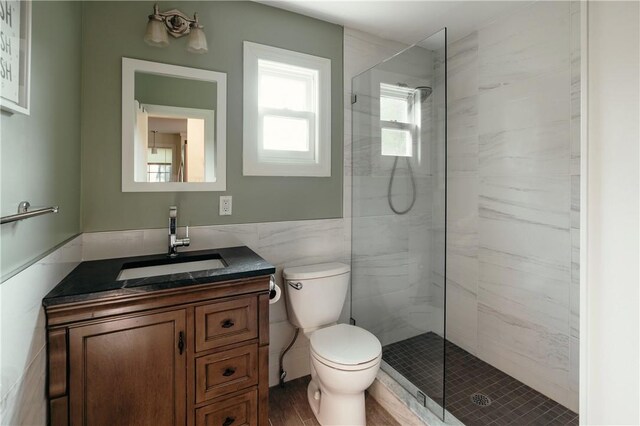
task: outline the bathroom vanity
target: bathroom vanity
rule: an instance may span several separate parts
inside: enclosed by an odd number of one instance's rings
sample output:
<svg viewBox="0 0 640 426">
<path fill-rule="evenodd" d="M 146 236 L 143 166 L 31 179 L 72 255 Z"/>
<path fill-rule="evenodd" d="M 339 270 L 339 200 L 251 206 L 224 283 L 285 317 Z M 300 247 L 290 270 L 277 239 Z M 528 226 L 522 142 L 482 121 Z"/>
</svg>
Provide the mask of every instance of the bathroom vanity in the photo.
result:
<svg viewBox="0 0 640 426">
<path fill-rule="evenodd" d="M 48 389 L 50 425 L 225 425 L 268 425 L 269 279 L 276 269 L 245 246 L 208 251 L 185 252 L 170 260 L 164 255 L 157 255 L 83 262 L 43 299 L 47 320 L 48 356 Z M 167 263 L 184 272 L 167 275 L 163 268 Z M 200 269 L 203 263 L 214 269 L 188 271 L 188 264 Z"/>
</svg>

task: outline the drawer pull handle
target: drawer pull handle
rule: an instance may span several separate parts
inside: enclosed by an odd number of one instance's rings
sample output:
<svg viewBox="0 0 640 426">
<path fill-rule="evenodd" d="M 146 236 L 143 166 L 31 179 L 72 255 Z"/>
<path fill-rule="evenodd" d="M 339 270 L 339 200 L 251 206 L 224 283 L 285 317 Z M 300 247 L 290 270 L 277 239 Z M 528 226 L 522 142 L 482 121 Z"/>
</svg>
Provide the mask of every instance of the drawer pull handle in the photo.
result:
<svg viewBox="0 0 640 426">
<path fill-rule="evenodd" d="M 234 368 L 228 368 L 223 372 L 223 376 L 228 377 L 232 375 L 236 372 L 236 369 Z"/>
<path fill-rule="evenodd" d="M 179 353 L 182 354 L 184 350 L 185 343 L 184 342 L 184 336 L 182 330 L 180 333 L 179 331 L 178 345 Z"/>
<path fill-rule="evenodd" d="M 230 328 L 234 326 L 235 324 L 233 320 L 231 319 L 227 319 L 222 322 L 222 328 Z"/>
<path fill-rule="evenodd" d="M 223 426 L 229 426 L 234 423 L 235 419 L 235 417 L 226 417 L 225 421 L 223 422 Z"/>
</svg>

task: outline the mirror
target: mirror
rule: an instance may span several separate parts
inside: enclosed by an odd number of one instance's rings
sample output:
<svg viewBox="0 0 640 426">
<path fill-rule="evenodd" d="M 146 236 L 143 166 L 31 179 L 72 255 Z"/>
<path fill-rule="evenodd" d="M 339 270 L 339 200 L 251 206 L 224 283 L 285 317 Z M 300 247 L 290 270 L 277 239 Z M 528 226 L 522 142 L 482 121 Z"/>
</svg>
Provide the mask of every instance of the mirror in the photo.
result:
<svg viewBox="0 0 640 426">
<path fill-rule="evenodd" d="M 122 126 L 122 192 L 189 191 L 226 191 L 226 74 L 217 72 L 131 59 L 123 57 Z"/>
</svg>

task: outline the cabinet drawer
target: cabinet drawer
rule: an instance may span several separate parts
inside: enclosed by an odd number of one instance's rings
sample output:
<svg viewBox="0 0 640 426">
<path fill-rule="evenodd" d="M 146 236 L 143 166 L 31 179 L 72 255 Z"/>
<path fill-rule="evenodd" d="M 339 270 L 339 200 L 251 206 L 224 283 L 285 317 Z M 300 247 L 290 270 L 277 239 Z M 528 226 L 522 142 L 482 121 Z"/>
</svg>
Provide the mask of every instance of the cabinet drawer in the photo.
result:
<svg viewBox="0 0 640 426">
<path fill-rule="evenodd" d="M 195 326 L 196 352 L 202 351 L 229 344 L 252 339 L 258 337 L 257 304 L 257 298 L 254 296 L 195 307 Z"/>
<path fill-rule="evenodd" d="M 196 410 L 196 426 L 253 426 L 257 425 L 257 391 L 254 389 L 249 392 L 202 407 Z"/>
<path fill-rule="evenodd" d="M 195 372 L 196 376 L 196 404 L 235 391 L 253 386 L 258 383 L 257 351 L 257 345 L 249 345 L 230 350 L 200 357 L 195 360 L 196 364 Z"/>
</svg>

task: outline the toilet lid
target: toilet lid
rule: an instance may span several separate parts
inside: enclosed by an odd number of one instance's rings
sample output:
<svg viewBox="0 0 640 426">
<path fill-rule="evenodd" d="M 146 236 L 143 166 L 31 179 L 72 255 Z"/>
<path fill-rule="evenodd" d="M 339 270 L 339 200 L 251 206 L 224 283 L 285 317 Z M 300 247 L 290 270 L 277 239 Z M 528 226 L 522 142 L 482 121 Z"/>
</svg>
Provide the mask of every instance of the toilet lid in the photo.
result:
<svg viewBox="0 0 640 426">
<path fill-rule="evenodd" d="M 374 359 L 380 355 L 382 349 L 379 340 L 371 333 L 359 327 L 345 324 L 337 324 L 337 325 L 321 329 L 312 333 L 310 340 L 312 350 L 321 357 L 332 362 L 345 365 L 354 365 L 366 363 Z"/>
<path fill-rule="evenodd" d="M 327 263 L 310 265 L 284 268 L 283 273 L 284 278 L 288 280 L 305 280 L 309 279 L 322 278 L 349 273 L 350 269 L 349 265 L 333 262 L 335 263 Z"/>
</svg>

